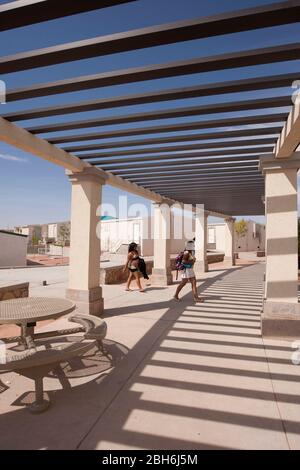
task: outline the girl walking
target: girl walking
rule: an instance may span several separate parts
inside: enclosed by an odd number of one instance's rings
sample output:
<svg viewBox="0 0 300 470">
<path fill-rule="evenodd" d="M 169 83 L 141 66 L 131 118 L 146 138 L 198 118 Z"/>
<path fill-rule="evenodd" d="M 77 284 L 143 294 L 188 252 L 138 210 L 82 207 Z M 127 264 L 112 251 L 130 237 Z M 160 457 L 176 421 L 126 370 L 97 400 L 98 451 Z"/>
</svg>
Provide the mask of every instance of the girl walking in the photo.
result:
<svg viewBox="0 0 300 470">
<path fill-rule="evenodd" d="M 181 281 L 176 290 L 174 297 L 175 301 L 180 301 L 178 296 L 183 287 L 189 282 L 191 283 L 192 290 L 195 303 L 196 302 L 204 302 L 203 298 L 198 296 L 195 273 L 193 267 L 196 260 L 192 253 L 192 250 L 186 250 L 183 254 L 181 263 L 183 268 L 182 270 Z"/>
<path fill-rule="evenodd" d="M 123 270 L 125 272 L 129 269 L 129 276 L 127 280 L 126 287 L 125 291 L 130 291 L 133 289 L 130 289 L 130 285 L 133 279 L 135 279 L 140 292 L 144 292 L 144 288 L 143 290 L 140 280 L 139 262 L 139 258 L 138 245 L 134 242 L 129 245 L 128 250 L 127 262 L 126 263 Z"/>
</svg>

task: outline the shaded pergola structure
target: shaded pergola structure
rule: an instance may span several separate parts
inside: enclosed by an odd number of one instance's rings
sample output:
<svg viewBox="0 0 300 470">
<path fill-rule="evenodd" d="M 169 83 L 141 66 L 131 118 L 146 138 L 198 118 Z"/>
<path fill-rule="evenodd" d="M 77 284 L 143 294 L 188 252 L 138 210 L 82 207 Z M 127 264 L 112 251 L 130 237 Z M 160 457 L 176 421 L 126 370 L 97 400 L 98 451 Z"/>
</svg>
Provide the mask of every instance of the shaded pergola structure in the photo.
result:
<svg viewBox="0 0 300 470">
<path fill-rule="evenodd" d="M 226 222 L 226 261 L 229 266 L 234 264 L 233 242 L 234 232 L 234 215 L 266 215 L 266 268 L 264 309 L 262 315 L 262 332 L 266 335 L 286 335 L 300 333 L 300 314 L 298 300 L 297 174 L 300 164 L 300 152 L 296 151 L 300 141 L 300 102 L 292 103 L 291 94 L 273 93 L 290 85 L 300 77 L 299 73 L 286 73 L 283 65 L 281 74 L 243 79 L 239 78 L 238 70 L 243 67 L 300 60 L 300 42 L 281 45 L 214 55 L 193 59 L 111 71 L 41 83 L 17 89 L 7 89 L 6 99 L 8 103 L 23 102 L 20 110 L 2 115 L 0 119 L 0 140 L 65 168 L 72 186 L 71 247 L 68 297 L 74 299 L 83 311 L 100 315 L 103 309 L 102 289 L 99 285 L 100 246 L 96 228 L 99 223 L 97 209 L 101 201 L 102 187 L 107 184 L 149 199 L 155 204 L 154 215 L 157 237 L 154 244 L 153 282 L 165 285 L 171 282 L 170 263 L 170 243 L 166 230 L 167 207 L 176 204 L 205 205 L 205 217 L 196 211 L 196 270 L 198 274 L 206 271 L 207 214 L 222 216 Z M 159 46 L 300 22 L 300 1 L 288 1 L 254 8 L 123 32 L 30 51 L 0 58 L 0 74 L 8 74 L 92 58 Z M 21 0 L 0 6 L 0 30 L 4 31 L 66 16 L 131 2 L 132 0 L 65 1 Z M 39 108 L 28 107 L 29 99 L 66 94 L 79 91 L 217 71 L 220 77 L 218 81 L 191 86 L 102 98 Z M 229 94 L 226 101 L 190 106 L 167 107 L 171 101 Z M 164 107 L 156 111 L 121 113 L 121 107 L 164 102 Z M 93 118 L 72 119 L 71 114 L 115 109 L 115 114 Z M 246 100 L 236 100 L 234 93 L 266 90 L 266 97 Z M 236 70 L 237 79 L 224 82 L 221 72 L 227 69 Z M 34 120 L 60 116 L 57 123 L 34 124 Z M 173 124 L 164 124 L 164 120 L 185 118 Z M 32 125 L 20 127 L 17 121 L 32 121 Z M 222 113 L 231 113 L 229 118 L 222 117 Z M 250 113 L 239 117 L 241 111 Z M 187 117 L 198 118 L 188 122 Z"/>
</svg>

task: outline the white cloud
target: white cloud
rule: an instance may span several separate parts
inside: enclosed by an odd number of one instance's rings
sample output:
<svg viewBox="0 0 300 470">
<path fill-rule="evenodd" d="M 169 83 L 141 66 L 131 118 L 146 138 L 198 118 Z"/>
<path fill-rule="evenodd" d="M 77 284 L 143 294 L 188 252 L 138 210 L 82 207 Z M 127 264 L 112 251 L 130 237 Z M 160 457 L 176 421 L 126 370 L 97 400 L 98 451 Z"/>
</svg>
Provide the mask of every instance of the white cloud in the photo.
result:
<svg viewBox="0 0 300 470">
<path fill-rule="evenodd" d="M 15 156 L 7 154 L 0 154 L 0 159 L 1 159 L 14 162 L 20 162 L 24 163 L 28 161 L 27 159 L 22 158 Z"/>
</svg>

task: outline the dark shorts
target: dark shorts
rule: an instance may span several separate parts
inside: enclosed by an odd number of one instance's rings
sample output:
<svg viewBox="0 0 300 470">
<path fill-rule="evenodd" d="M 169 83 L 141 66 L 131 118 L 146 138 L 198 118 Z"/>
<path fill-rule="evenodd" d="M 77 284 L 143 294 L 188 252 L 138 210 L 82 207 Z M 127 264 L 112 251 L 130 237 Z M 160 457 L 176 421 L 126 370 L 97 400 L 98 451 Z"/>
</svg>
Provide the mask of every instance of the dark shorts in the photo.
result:
<svg viewBox="0 0 300 470">
<path fill-rule="evenodd" d="M 130 269 L 129 267 L 129 271 L 133 273 L 136 272 L 138 272 L 138 268 L 131 267 Z"/>
</svg>

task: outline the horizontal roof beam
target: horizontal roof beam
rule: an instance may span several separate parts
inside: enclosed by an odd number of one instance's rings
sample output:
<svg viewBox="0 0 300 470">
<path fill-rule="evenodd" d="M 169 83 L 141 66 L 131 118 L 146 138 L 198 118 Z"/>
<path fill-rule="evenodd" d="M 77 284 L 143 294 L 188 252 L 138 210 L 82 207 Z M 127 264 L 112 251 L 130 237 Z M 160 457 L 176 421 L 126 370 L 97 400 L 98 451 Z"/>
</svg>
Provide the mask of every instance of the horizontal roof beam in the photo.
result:
<svg viewBox="0 0 300 470">
<path fill-rule="evenodd" d="M 68 105 L 64 105 L 28 110 L 29 118 L 34 118 L 83 111 L 106 109 L 125 106 L 191 98 L 211 96 L 215 95 L 276 88 L 290 87 L 293 82 L 298 79 L 299 73 L 290 73 L 278 75 L 257 77 L 246 79 L 211 83 L 188 87 L 184 87 L 140 93 L 101 99 Z M 58 93 L 65 93 L 69 91 L 81 91 L 85 89 L 97 88 L 106 84 L 107 76 L 108 73 L 104 74 L 93 75 L 89 77 L 74 77 L 74 81 L 71 83 L 66 80 L 57 82 L 39 84 L 24 88 L 12 90 L 8 90 L 6 94 L 6 101 L 9 102 L 50 95 Z M 143 81 L 146 79 L 143 67 L 143 73 L 136 72 L 130 81 Z M 116 77 L 120 81 L 124 75 L 124 80 L 129 78 L 126 74 L 127 71 L 119 70 L 120 74 Z M 157 73 L 163 74 L 164 65 L 158 67 Z M 112 82 L 107 82 L 106 86 L 110 86 L 121 83 L 114 83 L 112 76 Z M 186 72 L 183 66 L 182 72 Z"/>
<path fill-rule="evenodd" d="M 263 181 L 258 177 L 260 176 L 255 167 L 250 166 L 248 167 L 239 168 L 233 169 L 229 168 L 215 169 L 208 169 L 202 172 L 196 170 L 198 169 L 188 171 L 182 170 L 175 172 L 171 173 L 163 172 L 160 175 L 164 177 L 167 176 L 166 182 L 172 181 L 172 177 L 176 181 L 181 178 L 182 179 L 189 179 L 190 175 L 194 177 L 189 181 L 200 180 L 214 181 L 215 178 L 218 179 L 222 177 L 232 176 L 234 177 L 238 175 L 242 176 L 246 176 L 250 175 L 259 180 L 257 181 Z M 155 173 L 152 180 L 144 179 L 138 179 L 139 175 L 142 178 L 142 175 L 120 174 L 115 175 L 144 186 L 148 184 L 152 187 L 153 182 L 162 182 L 162 179 L 157 178 Z M 161 186 L 166 188 L 168 187 L 163 185 Z M 197 176 L 199 177 L 197 180 Z"/>
<path fill-rule="evenodd" d="M 100 143 L 85 145 L 79 145 L 67 147 L 63 147 L 64 151 L 73 152 L 84 151 L 97 149 L 98 150 L 114 148 L 131 147 L 160 144 L 206 140 L 210 140 L 236 138 L 242 137 L 272 135 L 279 135 L 282 129 L 281 125 L 276 127 L 270 127 L 256 128 L 218 132 L 209 133 L 177 135 L 170 137 L 162 137 L 149 139 L 126 141 L 116 141 L 99 144 Z"/>
<path fill-rule="evenodd" d="M 12 29 L 52 20 L 72 15 L 86 12 L 131 2 L 136 0 L 83 0 L 69 1 L 53 0 L 49 1 L 43 0 L 19 0 L 13 2 L 0 5 L 0 31 L 6 31 Z"/>
<path fill-rule="evenodd" d="M 209 191 L 222 190 L 228 191 L 237 190 L 241 190 L 246 189 L 244 190 L 252 189 L 256 190 L 265 188 L 263 182 L 253 182 L 248 182 L 250 183 L 242 182 L 241 183 L 235 182 L 233 184 L 229 182 L 227 183 L 215 182 L 217 183 L 202 183 L 204 184 L 193 183 L 193 186 L 188 185 L 180 187 L 181 186 L 173 187 L 169 187 L 162 189 L 162 193 L 170 191 L 175 191 L 179 192 L 190 191 L 191 189 L 196 190 L 205 190 Z"/>
<path fill-rule="evenodd" d="M 249 148 L 243 149 L 236 149 L 218 150 L 195 152 L 189 154 L 185 153 L 172 153 L 161 155 L 152 155 L 132 157 L 130 158 L 130 162 L 136 162 L 138 165 L 142 162 L 155 161 L 159 161 L 167 159 L 179 160 L 183 159 L 187 160 L 190 158 L 202 158 L 218 156 L 250 155 L 255 155 L 259 154 L 270 153 L 270 149 L 269 145 L 264 147 L 256 147 L 250 150 Z M 92 165 L 100 166 L 103 164 L 110 164 L 125 163 L 129 161 L 125 158 L 115 158 L 113 157 L 109 159 L 91 160 L 89 163 Z"/>
<path fill-rule="evenodd" d="M 232 191 L 234 192 L 226 192 L 219 190 L 221 191 L 216 191 L 214 194 L 214 199 L 217 198 L 222 198 L 222 197 L 226 198 L 230 197 L 231 198 L 233 197 L 238 198 L 239 202 L 247 197 L 251 199 L 256 198 L 262 195 L 259 191 L 249 191 L 241 192 L 243 191 L 238 192 Z M 197 191 L 199 192 L 194 192 L 190 194 L 191 198 L 199 200 L 204 196 L 205 196 L 205 192 Z M 182 193 L 181 195 L 177 194 L 177 197 L 185 198 L 189 196 L 189 193 Z M 169 193 L 165 193 L 165 197 L 169 197 Z M 207 201 L 211 198 L 206 197 L 206 201 Z"/>
<path fill-rule="evenodd" d="M 194 59 L 172 62 L 118 70 L 91 75 L 66 79 L 50 83 L 44 83 L 14 90 L 7 91 L 7 101 L 13 101 L 19 99 L 25 99 L 62 93 L 81 91 L 87 89 L 141 82 L 185 75 L 189 75 L 197 73 L 209 72 L 231 68 L 244 67 L 262 64 L 291 60 L 295 60 L 299 58 L 300 43 L 258 49 L 224 54 L 208 57 L 202 57 Z M 2 62 L 2 69 L 5 65 L 6 56 L 0 60 L 0 73 L 5 71 L 1 70 L 1 60 Z"/>
<path fill-rule="evenodd" d="M 194 200 L 199 201 L 203 201 L 202 203 L 206 208 L 208 204 L 212 207 L 221 207 L 215 204 L 218 202 L 221 202 L 223 210 L 227 210 L 225 204 L 229 202 L 235 202 L 238 209 L 242 210 L 242 209 L 246 203 L 248 207 L 256 207 L 257 203 L 262 204 L 260 200 L 260 194 L 253 192 L 243 194 L 239 193 L 225 194 L 221 192 L 216 194 L 214 198 L 203 199 L 203 194 L 199 193 L 191 195 L 181 195 L 184 200 L 185 204 L 190 204 Z M 231 210 L 227 207 L 228 212 L 232 214 Z"/>
<path fill-rule="evenodd" d="M 213 190 L 217 189 L 232 190 L 232 181 L 222 183 L 218 182 L 213 183 L 199 183 L 195 182 L 195 183 L 183 186 L 176 185 L 163 188 L 163 186 L 158 186 L 162 194 L 168 191 L 172 191 L 173 193 L 179 191 L 184 190 L 188 191 L 200 189 L 206 190 Z M 238 184 L 238 182 L 235 182 L 234 185 L 237 189 L 250 189 L 254 188 L 263 189 L 264 187 L 263 182 L 259 182 L 255 181 L 251 182 L 251 181 L 246 183 L 242 181 L 242 184 Z"/>
<path fill-rule="evenodd" d="M 250 9 L 237 11 L 206 17 L 155 26 L 78 41 L 21 53 L 5 57 L 0 60 L 0 73 L 8 73 L 57 64 L 129 51 L 203 38 L 279 25 L 294 23 L 300 21 L 300 1 L 295 1 L 267 5 Z"/>
<path fill-rule="evenodd" d="M 168 191 L 174 192 L 184 190 L 190 191 L 199 189 L 208 190 L 222 189 L 227 190 L 232 190 L 232 182 L 222 184 L 217 182 L 215 183 L 207 183 L 195 183 L 192 185 L 180 187 L 174 186 L 175 187 L 170 187 L 163 189 L 161 186 L 160 190 L 163 194 Z M 244 183 L 244 185 L 237 185 L 237 181 L 234 185 L 238 189 L 243 189 L 244 186 L 246 190 L 254 188 L 260 189 L 264 189 L 264 185 L 259 182 L 251 181 L 248 183 Z"/>
<path fill-rule="evenodd" d="M 247 215 L 264 215 L 264 206 L 260 200 L 259 194 L 255 197 L 250 198 L 246 196 L 243 200 L 241 197 L 235 196 L 229 196 L 225 197 L 220 195 L 214 199 L 204 200 L 200 194 L 197 198 L 198 203 L 204 204 L 208 213 L 214 210 L 214 209 L 219 211 L 226 212 L 230 214 L 230 216 Z M 184 204 L 193 204 L 191 197 L 186 196 L 183 201 Z"/>
<path fill-rule="evenodd" d="M 258 205 L 261 207 L 264 207 L 261 197 L 262 196 L 260 192 L 252 192 L 250 198 L 248 194 L 243 197 L 241 193 L 233 194 L 216 194 L 215 196 L 207 197 L 202 194 L 194 194 L 192 193 L 181 196 L 183 201 L 188 204 L 193 203 L 192 201 L 196 199 L 197 203 L 202 203 L 208 210 L 213 206 L 220 209 L 222 208 L 224 212 L 232 213 L 227 204 L 229 201 L 234 202 L 234 206 L 230 209 L 237 211 L 244 207 L 254 207 Z M 220 203 L 220 205 L 216 206 L 215 203 Z"/>
<path fill-rule="evenodd" d="M 177 180 L 173 182 L 167 182 L 164 184 L 159 182 L 157 183 L 152 183 L 151 186 L 155 187 L 159 187 L 167 189 L 185 188 L 188 189 L 193 186 L 202 187 L 228 187 L 231 183 L 230 178 L 226 176 L 226 179 L 222 182 L 219 181 L 214 183 L 212 182 L 204 182 L 199 184 L 197 181 L 189 181 L 188 184 L 183 180 Z M 262 177 L 258 182 L 256 177 L 254 178 L 249 178 L 248 182 L 242 181 L 235 181 L 235 186 L 239 186 L 243 187 L 247 186 L 260 185 L 264 186 L 264 180 Z"/>
<path fill-rule="evenodd" d="M 214 187 L 210 188 L 200 187 L 198 188 L 192 188 L 190 191 L 187 187 L 186 191 L 181 191 L 173 190 L 163 191 L 162 195 L 164 196 L 176 193 L 177 199 L 181 194 L 183 198 L 187 193 L 194 194 L 199 194 L 204 192 L 211 197 L 215 194 L 219 194 L 221 192 L 225 194 L 240 194 L 243 192 L 242 188 L 236 188 L 228 187 L 220 188 Z M 259 186 L 254 187 L 245 187 L 245 192 L 262 194 L 263 188 Z"/>
<path fill-rule="evenodd" d="M 258 192 L 257 193 L 245 194 L 244 198 L 241 194 L 217 194 L 213 197 L 206 198 L 204 194 L 196 194 L 192 193 L 179 196 L 184 204 L 203 204 L 208 212 L 215 210 L 232 215 L 244 215 L 251 214 L 255 215 L 264 214 L 264 206 L 261 198 L 262 194 Z"/>
<path fill-rule="evenodd" d="M 162 202 L 162 196 L 158 193 L 142 186 L 124 179 L 116 175 L 114 175 L 108 172 L 105 172 L 106 180 L 106 184 L 117 188 L 120 190 L 128 192 L 155 202 Z"/>
<path fill-rule="evenodd" d="M 261 196 L 258 192 L 257 194 L 253 193 L 250 198 L 247 194 L 243 199 L 240 194 L 224 195 L 219 194 L 212 198 L 203 198 L 203 195 L 192 195 L 183 197 L 183 201 L 187 204 L 191 204 L 195 197 L 199 201 L 206 207 L 208 211 L 213 207 L 215 207 L 222 211 L 230 213 L 232 215 L 238 214 L 242 215 L 246 215 L 245 211 L 254 211 L 247 213 L 257 214 L 264 213 L 264 206 L 261 200 Z"/>
<path fill-rule="evenodd" d="M 242 193 L 216 193 L 210 197 L 206 197 L 204 193 L 192 193 L 183 194 L 180 196 L 184 202 L 188 203 L 192 203 L 193 199 L 201 203 L 206 207 L 212 207 L 216 202 L 220 202 L 220 206 L 223 207 L 227 202 L 233 199 L 236 207 L 232 209 L 240 209 L 242 206 L 251 207 L 259 203 L 259 205 L 263 206 L 263 203 L 261 199 L 262 194 L 258 191 L 256 192 L 246 193 L 243 198 Z M 231 212 L 227 206 L 226 212 Z M 167 195 L 164 197 L 168 197 Z"/>
<path fill-rule="evenodd" d="M 224 164 L 236 162 L 259 161 L 261 154 L 256 154 L 258 155 L 242 156 L 221 157 L 215 158 L 209 158 L 207 159 L 203 158 L 197 159 L 199 158 L 185 159 L 183 164 L 187 167 L 196 163 L 207 164 Z M 138 168 L 141 169 L 147 168 L 151 165 L 156 166 L 177 166 L 181 164 L 181 161 L 173 161 L 172 158 L 168 160 L 162 159 L 158 161 L 154 162 L 148 162 L 143 164 L 139 163 Z M 132 169 L 130 168 L 136 169 L 138 165 L 135 163 L 129 163 L 125 162 L 122 166 L 114 166 L 111 164 L 101 164 L 102 169 L 110 171 Z"/>
<path fill-rule="evenodd" d="M 168 194 L 172 194 L 172 196 L 174 199 L 181 200 L 180 192 L 179 189 L 177 194 L 177 189 L 171 189 L 170 187 L 170 189 L 163 191 L 165 190 L 162 190 L 163 194 L 167 194 L 165 193 L 168 192 Z M 199 186 L 199 189 L 201 185 L 199 183 L 198 187 L 195 186 L 190 188 L 190 192 L 191 194 L 198 189 Z M 261 193 L 263 197 L 264 191 L 264 187 L 259 187 L 258 185 L 257 189 L 261 192 Z M 211 186 L 212 189 L 219 189 L 215 186 Z M 229 187 L 230 186 L 225 186 L 224 189 L 228 189 Z M 232 181 L 231 184 L 232 186 L 234 183 L 234 181 Z M 222 189 L 221 187 L 220 189 Z"/>
<path fill-rule="evenodd" d="M 244 181 L 255 181 L 260 182 L 264 181 L 261 174 L 251 171 L 246 174 L 242 173 L 230 174 L 226 175 L 222 174 L 208 175 L 209 176 L 190 175 L 187 185 L 193 182 L 207 182 L 207 183 L 223 180 L 220 182 L 237 181 L 237 180 Z M 158 186 L 162 184 L 164 187 L 164 182 L 166 183 L 165 187 L 167 187 L 167 183 L 170 182 L 177 183 L 183 180 L 182 176 L 176 177 L 174 176 L 169 179 L 165 178 L 161 179 L 157 178 L 150 180 L 137 180 L 140 182 L 135 184 L 142 184 L 142 186 L 147 188 L 152 187 Z M 131 182 L 134 179 L 130 179 Z"/>
<path fill-rule="evenodd" d="M 212 164 L 203 165 L 202 163 L 196 163 L 187 166 L 184 162 L 181 164 L 173 165 L 166 165 L 158 167 L 153 166 L 142 170 L 140 168 L 132 169 L 110 169 L 109 171 L 113 173 L 122 176 L 129 177 L 133 175 L 144 175 L 150 173 L 151 175 L 156 174 L 163 174 L 168 173 L 172 174 L 182 170 L 190 171 L 197 170 L 200 172 L 210 169 L 213 171 L 220 171 L 224 169 L 237 168 L 254 167 L 258 168 L 259 162 L 259 158 L 255 161 L 250 161 L 240 162 Z"/>
<path fill-rule="evenodd" d="M 183 191 L 176 191 L 176 198 L 183 198 L 190 194 L 197 197 L 200 195 L 205 195 L 205 197 L 210 196 L 223 195 L 221 194 L 228 195 L 238 195 L 242 196 L 245 194 L 254 194 L 254 195 L 258 194 L 263 195 L 263 188 L 258 187 L 256 188 L 245 188 L 245 190 L 240 189 L 234 190 L 233 188 L 217 189 L 217 188 L 210 190 L 203 188 L 196 189 Z M 170 197 L 170 195 L 174 196 L 174 191 L 163 191 L 161 196 Z"/>
<path fill-rule="evenodd" d="M 227 178 L 222 181 L 212 181 L 210 180 L 206 181 L 200 180 L 202 181 L 190 181 L 188 185 L 186 183 L 180 184 L 175 181 L 174 183 L 170 182 L 165 185 L 161 183 L 152 183 L 151 186 L 155 192 L 155 188 L 159 188 L 161 192 L 162 191 L 175 191 L 178 189 L 201 188 L 207 189 L 208 188 L 232 188 L 232 183 L 238 187 L 257 186 L 264 187 L 264 180 L 251 177 L 246 181 L 242 180 L 237 182 L 235 178 L 231 179 Z M 147 182 L 146 185 L 147 188 Z"/>
<path fill-rule="evenodd" d="M 136 122 L 175 118 L 191 116 L 232 112 L 283 107 L 287 107 L 291 106 L 291 97 L 287 95 L 285 96 L 273 97 L 269 98 L 246 100 L 234 102 L 215 103 L 206 105 L 183 107 L 172 109 L 169 108 L 162 110 L 105 117 L 87 120 L 74 121 L 63 123 L 48 124 L 25 128 L 32 133 L 44 133 L 100 126 L 126 124 Z"/>
<path fill-rule="evenodd" d="M 101 132 L 95 132 L 84 134 L 65 135 L 56 137 L 50 137 L 46 140 L 54 144 L 60 144 L 98 139 L 103 139 L 135 136 L 186 131 L 213 128 L 224 128 L 236 126 L 264 124 L 283 123 L 288 116 L 288 112 L 284 113 L 272 113 L 268 114 L 221 119 L 217 119 L 193 122 L 185 122 L 178 124 L 163 125 L 116 130 Z"/>
<path fill-rule="evenodd" d="M 225 168 L 221 167 L 204 169 L 198 168 L 180 169 L 162 170 L 159 172 L 150 171 L 149 174 L 141 173 L 137 174 L 133 173 L 117 174 L 127 179 L 133 180 L 140 177 L 145 180 L 149 177 L 150 178 L 155 178 L 158 174 L 160 179 L 160 177 L 165 177 L 169 178 L 181 176 L 184 177 L 194 176 L 195 174 L 200 177 L 213 176 L 219 174 L 221 175 L 229 173 L 232 174 L 238 173 L 239 174 L 249 174 L 247 173 L 259 174 L 258 169 L 258 165 L 249 164 L 249 166 L 237 167 L 235 168 L 231 167 Z"/>
<path fill-rule="evenodd" d="M 285 87 L 290 87 L 293 82 L 298 79 L 299 73 L 289 73 L 279 75 L 258 77 L 246 79 L 204 84 L 188 87 L 184 87 L 127 95 L 82 102 L 69 105 L 67 104 L 56 106 L 27 110 L 19 112 L 24 114 L 24 116 L 29 115 L 29 119 L 55 115 L 94 110 L 107 109 L 118 107 L 174 100 L 211 96 L 215 95 Z M 29 87 L 7 91 L 6 101 L 9 102 L 50 95 L 53 91 L 51 85 L 55 87 L 55 83 L 46 83 Z M 101 82 L 96 80 L 94 74 L 89 81 L 86 76 L 85 89 L 90 83 L 90 88 L 96 88 L 96 84 Z M 66 83 L 65 92 L 70 91 Z M 77 80 L 83 80 L 83 77 L 77 77 Z M 62 87 L 56 90 L 62 93 Z M 82 91 L 82 87 L 78 87 L 78 91 Z M 122 70 L 119 78 L 122 76 Z M 50 88 L 46 88 L 48 84 Z"/>
<path fill-rule="evenodd" d="M 181 195 L 182 199 L 186 201 L 190 198 L 190 200 L 194 198 L 201 201 L 202 200 L 206 208 L 207 204 L 214 203 L 220 200 L 222 205 L 227 202 L 231 200 L 235 199 L 236 208 L 240 209 L 242 205 L 243 206 L 251 206 L 258 203 L 263 206 L 262 197 L 262 193 L 259 191 L 252 191 L 250 192 L 245 192 L 244 196 L 242 192 L 224 193 L 222 192 L 206 197 L 204 193 L 197 193 L 183 194 Z"/>
<path fill-rule="evenodd" d="M 214 201 L 207 201 L 206 204 L 207 209 L 210 213 L 210 210 L 216 208 L 216 210 L 221 210 L 230 213 L 230 215 L 234 217 L 237 216 L 253 216 L 264 215 L 265 211 L 262 203 L 260 203 L 258 199 L 252 200 L 248 206 L 243 203 L 237 204 L 237 200 L 222 201 L 222 197 Z M 191 200 L 187 198 L 184 201 L 185 204 L 191 204 Z M 210 204 L 210 206 L 207 205 Z"/>
<path fill-rule="evenodd" d="M 214 211 L 205 211 L 210 213 L 208 215 L 213 217 L 224 218 L 222 219 L 228 218 L 228 216 L 230 215 L 226 214 L 220 212 Z M 196 211 L 196 207 L 194 205 L 194 211 Z"/>
<path fill-rule="evenodd" d="M 296 80 L 299 74 L 294 73 L 271 76 L 266 76 L 254 78 L 224 82 L 203 84 L 197 86 L 185 87 L 135 94 L 90 100 L 69 104 L 63 104 L 54 106 L 21 110 L 2 116 L 5 118 L 12 121 L 35 119 L 46 117 L 106 109 L 165 101 L 177 100 L 222 94 L 285 87 L 290 87 L 292 83 Z M 7 102 L 28 98 L 25 89 L 23 93 L 12 90 L 7 93 L 6 98 Z"/>
<path fill-rule="evenodd" d="M 246 140 L 248 139 L 233 141 L 221 141 L 217 142 L 189 144 L 172 146 L 136 149 L 108 152 L 96 153 L 95 156 L 92 154 L 76 154 L 80 159 L 105 158 L 124 156 L 130 156 L 161 153 L 176 152 L 199 150 L 207 150 L 216 148 L 218 149 L 224 148 L 247 147 L 251 151 L 255 151 L 254 146 L 263 146 L 270 145 L 270 153 L 276 142 L 276 138 L 271 138 L 265 138 Z"/>
<path fill-rule="evenodd" d="M 90 166 L 89 164 L 82 161 L 76 157 L 38 137 L 31 134 L 27 131 L 11 123 L 0 117 L 0 141 L 13 146 L 38 157 L 60 166 L 75 173 L 83 171 L 85 168 Z M 130 182 L 112 174 L 104 172 L 99 168 L 99 176 L 106 181 L 106 183 L 137 195 L 157 202 L 161 202 L 162 198 L 159 194 Z"/>
<path fill-rule="evenodd" d="M 4 118 L 0 117 L 0 141 L 4 142 L 15 147 L 39 157 L 52 163 L 56 164 L 74 172 L 81 172 L 85 167 L 90 166 L 76 157 L 69 154 L 63 150 L 31 134 L 27 131 L 5 120 Z"/>
<path fill-rule="evenodd" d="M 151 185 L 151 183 L 165 181 L 165 182 L 182 180 L 182 178 L 186 178 L 189 181 L 199 181 L 203 180 L 212 181 L 218 179 L 226 178 L 226 174 L 223 172 L 218 172 L 216 171 L 210 174 L 191 174 L 185 173 L 172 175 L 154 176 L 152 177 L 151 175 L 138 177 L 136 176 L 127 178 L 132 182 L 143 185 L 143 186 L 147 184 Z M 239 178 L 246 178 L 249 176 L 256 178 L 260 181 L 262 180 L 261 174 L 255 169 L 249 169 L 245 170 L 239 170 L 237 171 L 231 170 L 228 175 L 229 177 L 234 179 L 234 177 Z"/>
</svg>

